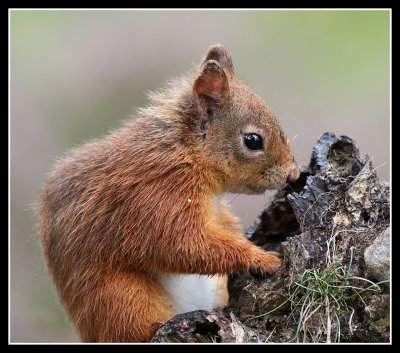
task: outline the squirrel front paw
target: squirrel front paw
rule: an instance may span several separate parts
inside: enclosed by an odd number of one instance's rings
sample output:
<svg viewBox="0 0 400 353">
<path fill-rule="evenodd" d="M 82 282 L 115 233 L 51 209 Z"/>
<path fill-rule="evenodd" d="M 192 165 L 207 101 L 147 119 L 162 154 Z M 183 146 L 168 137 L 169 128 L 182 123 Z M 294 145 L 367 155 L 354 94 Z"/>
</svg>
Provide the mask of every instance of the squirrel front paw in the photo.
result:
<svg viewBox="0 0 400 353">
<path fill-rule="evenodd" d="M 272 275 L 277 271 L 281 264 L 281 261 L 279 257 L 283 257 L 281 253 L 274 251 L 263 251 L 261 250 L 258 255 L 254 265 L 250 267 L 249 271 L 253 276 L 257 278 L 264 277 L 268 277 Z"/>
</svg>

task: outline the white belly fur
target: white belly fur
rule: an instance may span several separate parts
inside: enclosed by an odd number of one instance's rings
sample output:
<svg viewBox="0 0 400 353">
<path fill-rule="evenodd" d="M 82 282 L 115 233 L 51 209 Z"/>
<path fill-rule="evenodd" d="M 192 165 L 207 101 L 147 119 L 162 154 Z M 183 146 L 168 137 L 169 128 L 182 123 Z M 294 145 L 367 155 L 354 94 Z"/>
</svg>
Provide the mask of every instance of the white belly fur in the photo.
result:
<svg viewBox="0 0 400 353">
<path fill-rule="evenodd" d="M 207 310 L 226 305 L 228 297 L 226 290 L 226 276 L 210 276 L 194 274 L 178 274 L 160 273 L 159 278 L 160 283 L 174 301 L 176 314 L 200 309 Z"/>
</svg>

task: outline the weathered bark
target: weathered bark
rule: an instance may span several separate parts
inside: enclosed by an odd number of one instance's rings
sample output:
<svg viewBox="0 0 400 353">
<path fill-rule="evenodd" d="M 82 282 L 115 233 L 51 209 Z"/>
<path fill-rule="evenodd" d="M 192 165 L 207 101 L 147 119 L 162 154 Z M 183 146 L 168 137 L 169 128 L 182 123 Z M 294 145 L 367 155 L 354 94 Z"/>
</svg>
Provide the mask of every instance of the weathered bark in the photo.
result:
<svg viewBox="0 0 400 353">
<path fill-rule="evenodd" d="M 211 341 L 222 342 L 388 342 L 390 338 L 390 289 L 388 281 L 390 276 L 390 186 L 379 179 L 368 156 L 363 160 L 354 141 L 347 136 L 336 137 L 333 133 L 324 133 L 314 147 L 309 167 L 301 167 L 301 175 L 297 183 L 289 184 L 277 192 L 274 199 L 261 214 L 247 233 L 248 238 L 265 249 L 282 251 L 284 257 L 281 268 L 272 278 L 256 278 L 248 273 L 231 275 L 228 284 L 230 303 L 228 307 L 214 312 L 195 312 L 178 315 L 166 323 L 156 334 L 153 342 L 168 342 L 174 330 L 181 332 L 177 327 L 193 327 L 179 338 L 179 342 Z M 300 289 L 291 297 L 298 285 L 307 286 L 312 282 L 304 281 L 304 273 L 321 273 L 332 267 L 346 286 L 342 295 L 329 303 L 330 294 L 317 300 L 326 300 L 329 305 L 322 305 L 307 317 L 300 317 L 299 308 L 293 306 L 288 298 L 302 300 Z M 357 294 L 372 284 L 382 281 L 386 282 Z M 330 289 L 344 284 L 332 282 Z M 208 332 L 201 327 L 212 327 Z M 209 324 L 199 324 L 200 320 Z"/>
</svg>

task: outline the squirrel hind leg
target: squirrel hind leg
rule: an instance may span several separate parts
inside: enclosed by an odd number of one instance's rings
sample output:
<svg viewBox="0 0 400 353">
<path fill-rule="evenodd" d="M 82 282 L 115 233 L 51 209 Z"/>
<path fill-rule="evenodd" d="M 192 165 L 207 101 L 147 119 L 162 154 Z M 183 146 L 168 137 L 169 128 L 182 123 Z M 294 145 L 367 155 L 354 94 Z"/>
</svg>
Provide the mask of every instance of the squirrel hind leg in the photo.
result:
<svg viewBox="0 0 400 353">
<path fill-rule="evenodd" d="M 77 325 L 82 341 L 87 342 L 149 342 L 154 334 L 151 325 L 158 321 L 165 322 L 176 314 L 172 307 L 171 299 L 159 284 L 144 274 L 134 273 L 122 273 L 114 274 L 105 279 L 101 288 L 97 288 L 96 292 L 89 296 L 85 297 L 85 308 L 80 313 Z"/>
</svg>

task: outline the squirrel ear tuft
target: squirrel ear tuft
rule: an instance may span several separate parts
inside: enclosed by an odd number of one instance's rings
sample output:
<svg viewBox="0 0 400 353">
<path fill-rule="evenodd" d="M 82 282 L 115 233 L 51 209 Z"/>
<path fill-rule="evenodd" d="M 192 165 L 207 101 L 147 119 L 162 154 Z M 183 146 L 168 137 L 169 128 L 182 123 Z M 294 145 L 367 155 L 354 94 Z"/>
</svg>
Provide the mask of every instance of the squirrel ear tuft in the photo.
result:
<svg viewBox="0 0 400 353">
<path fill-rule="evenodd" d="M 220 106 L 223 106 L 226 102 L 228 98 L 229 94 L 229 86 L 228 79 L 224 71 L 220 65 L 214 60 L 208 60 L 204 65 L 200 74 L 194 83 L 193 89 L 196 95 L 200 101 L 205 101 L 208 105 L 211 103 L 216 103 Z"/>
<path fill-rule="evenodd" d="M 225 71 L 228 75 L 234 75 L 234 69 L 231 57 L 228 51 L 220 44 L 215 44 L 217 45 L 214 45 L 209 48 L 205 58 L 203 59 L 202 64 L 203 65 L 208 61 L 210 60 L 214 60 L 220 64 L 220 65 Z"/>
</svg>

